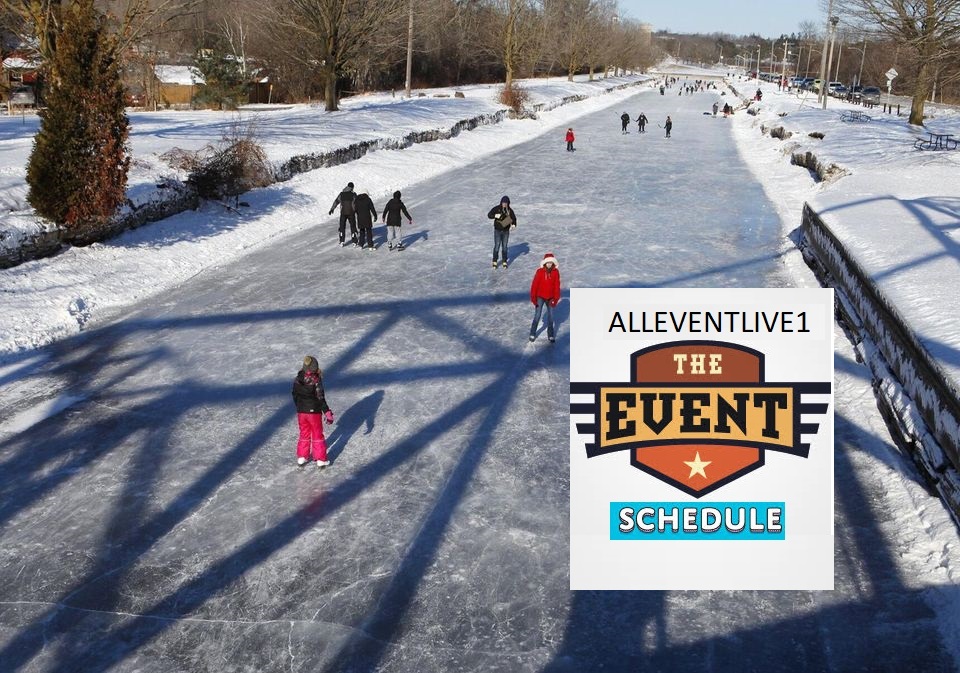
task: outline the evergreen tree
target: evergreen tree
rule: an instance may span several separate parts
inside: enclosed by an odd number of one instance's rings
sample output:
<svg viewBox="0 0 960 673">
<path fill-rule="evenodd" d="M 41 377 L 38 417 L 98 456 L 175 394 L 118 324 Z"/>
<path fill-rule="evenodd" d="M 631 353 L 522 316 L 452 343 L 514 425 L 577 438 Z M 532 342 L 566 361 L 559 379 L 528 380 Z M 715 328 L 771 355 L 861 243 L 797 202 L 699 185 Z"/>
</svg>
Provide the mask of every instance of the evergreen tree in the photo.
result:
<svg viewBox="0 0 960 673">
<path fill-rule="evenodd" d="M 247 93 L 247 85 L 240 62 L 235 56 L 227 52 L 223 39 L 215 39 L 210 48 L 199 51 L 195 60 L 195 67 L 204 80 L 204 84 L 194 96 L 194 104 L 201 106 L 214 106 L 218 109 L 234 110 L 242 103 L 246 101 Z"/>
<path fill-rule="evenodd" d="M 128 121 L 125 112 L 116 42 L 107 33 L 103 19 L 94 9 L 93 0 L 78 0 L 65 9 L 55 57 L 50 65 L 46 110 L 42 111 L 40 129 L 35 139 L 27 170 L 28 199 L 38 214 L 64 226 L 67 241 L 76 244 L 87 244 L 97 240 L 124 199 L 129 161 L 127 154 Z"/>
</svg>

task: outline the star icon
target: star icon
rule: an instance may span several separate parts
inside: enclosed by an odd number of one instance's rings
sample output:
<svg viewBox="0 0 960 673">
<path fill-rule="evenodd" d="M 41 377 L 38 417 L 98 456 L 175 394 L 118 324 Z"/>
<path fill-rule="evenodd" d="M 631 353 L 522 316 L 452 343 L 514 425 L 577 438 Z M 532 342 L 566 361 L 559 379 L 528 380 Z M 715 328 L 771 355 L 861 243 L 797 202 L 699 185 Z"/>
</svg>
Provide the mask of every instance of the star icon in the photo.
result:
<svg viewBox="0 0 960 673">
<path fill-rule="evenodd" d="M 699 474 L 705 478 L 707 478 L 704 468 L 712 463 L 712 461 L 702 461 L 698 452 L 697 452 L 694 461 L 683 461 L 686 465 L 690 467 L 691 469 L 688 479 L 691 478 L 697 474 Z"/>
</svg>

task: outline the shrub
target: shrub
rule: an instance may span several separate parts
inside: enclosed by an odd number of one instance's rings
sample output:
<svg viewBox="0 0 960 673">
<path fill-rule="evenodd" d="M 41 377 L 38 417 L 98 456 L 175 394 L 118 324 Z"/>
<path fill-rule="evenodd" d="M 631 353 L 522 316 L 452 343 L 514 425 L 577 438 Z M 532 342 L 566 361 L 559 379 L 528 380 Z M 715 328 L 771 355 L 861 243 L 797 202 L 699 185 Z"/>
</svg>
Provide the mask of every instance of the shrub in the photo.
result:
<svg viewBox="0 0 960 673">
<path fill-rule="evenodd" d="M 251 189 L 268 185 L 272 183 L 272 175 L 266 155 L 261 145 L 256 141 L 256 129 L 251 123 L 245 126 L 237 123 L 223 137 L 218 147 L 210 147 L 207 156 L 198 162 L 189 175 L 188 181 L 196 190 L 199 196 L 205 199 L 220 199 L 230 196 L 236 196 Z"/>
<path fill-rule="evenodd" d="M 516 114 L 522 116 L 525 111 L 525 106 L 529 100 L 529 92 L 514 82 L 510 86 L 505 85 L 500 91 L 499 97 L 499 101 L 510 108 Z"/>
<path fill-rule="evenodd" d="M 47 109 L 41 112 L 41 123 L 27 167 L 28 200 L 38 214 L 62 226 L 66 242 L 81 245 L 91 243 L 104 234 L 119 205 L 124 202 L 129 162 L 126 145 L 128 130 L 116 43 L 107 33 L 103 18 L 94 9 L 92 0 L 83 0 L 72 4 L 64 10 L 62 31 L 57 39 L 57 49 L 50 65 L 49 88 L 46 95 Z"/>
</svg>

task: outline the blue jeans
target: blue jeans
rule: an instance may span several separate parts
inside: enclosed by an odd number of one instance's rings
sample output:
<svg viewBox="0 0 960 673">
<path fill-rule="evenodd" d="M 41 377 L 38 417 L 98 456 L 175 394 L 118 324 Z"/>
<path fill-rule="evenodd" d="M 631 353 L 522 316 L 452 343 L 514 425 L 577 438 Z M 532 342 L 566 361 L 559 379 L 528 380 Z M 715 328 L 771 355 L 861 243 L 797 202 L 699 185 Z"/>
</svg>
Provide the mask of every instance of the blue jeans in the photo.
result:
<svg viewBox="0 0 960 673">
<path fill-rule="evenodd" d="M 538 298 L 534 318 L 531 327 L 530 336 L 535 337 L 541 318 L 543 308 L 546 307 L 546 313 L 547 331 L 549 339 L 555 338 L 555 329 L 553 317 L 553 308 L 547 299 L 542 298 Z"/>
<path fill-rule="evenodd" d="M 507 262 L 508 248 L 508 242 L 510 229 L 501 229 L 494 227 L 494 237 L 493 260 L 495 263 L 497 260 L 498 253 L 502 245 L 501 261 Z"/>
</svg>

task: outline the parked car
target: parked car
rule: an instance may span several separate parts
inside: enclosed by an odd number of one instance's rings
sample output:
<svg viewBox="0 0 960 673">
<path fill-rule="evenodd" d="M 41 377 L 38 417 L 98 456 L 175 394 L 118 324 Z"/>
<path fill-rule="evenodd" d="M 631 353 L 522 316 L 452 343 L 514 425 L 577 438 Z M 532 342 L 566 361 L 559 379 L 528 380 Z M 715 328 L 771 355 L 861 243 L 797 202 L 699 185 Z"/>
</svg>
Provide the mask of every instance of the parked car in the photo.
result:
<svg viewBox="0 0 960 673">
<path fill-rule="evenodd" d="M 818 78 L 813 80 L 810 86 L 810 89 L 815 92 L 819 93 L 823 80 Z"/>
<path fill-rule="evenodd" d="M 837 81 L 831 81 L 828 85 L 827 90 L 828 94 L 832 95 L 836 95 L 835 92 L 838 88 L 843 88 L 844 91 L 846 91 L 846 87 L 841 82 Z"/>
<path fill-rule="evenodd" d="M 837 86 L 832 86 L 830 91 L 832 95 L 839 98 L 843 98 L 847 96 L 848 90 L 846 86 L 842 84 L 835 85 Z"/>
<path fill-rule="evenodd" d="M 872 86 L 870 87 L 866 87 L 862 90 L 861 97 L 862 102 L 868 104 L 880 104 L 881 90 L 877 87 Z"/>
<path fill-rule="evenodd" d="M 17 86 L 11 89 L 9 97 L 9 102 L 14 105 L 23 106 L 36 106 L 36 98 L 34 90 L 31 86 L 21 85 L 23 86 Z"/>
</svg>

